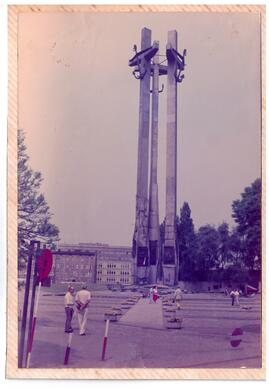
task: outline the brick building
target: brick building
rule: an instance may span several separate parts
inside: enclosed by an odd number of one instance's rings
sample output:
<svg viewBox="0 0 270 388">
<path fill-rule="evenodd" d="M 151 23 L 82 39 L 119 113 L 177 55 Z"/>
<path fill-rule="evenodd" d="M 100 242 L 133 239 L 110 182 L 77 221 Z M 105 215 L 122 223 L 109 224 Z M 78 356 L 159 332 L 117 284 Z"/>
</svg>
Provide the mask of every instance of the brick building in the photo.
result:
<svg viewBox="0 0 270 388">
<path fill-rule="evenodd" d="M 79 249 L 69 249 L 69 250 L 60 248 L 53 253 L 54 263 L 52 271 L 52 281 L 55 283 L 76 281 L 75 282 L 87 282 L 93 283 L 95 282 L 96 268 L 97 257 L 96 256 L 96 252 L 90 251 L 83 251 Z"/>
<path fill-rule="evenodd" d="M 58 246 L 58 250 L 53 253 L 54 263 L 51 275 L 53 283 L 67 282 L 71 281 L 103 284 L 116 285 L 130 285 L 134 283 L 134 262 L 130 247 L 116 246 L 110 246 L 106 244 L 93 244 L 82 243 L 78 244 L 62 244 Z"/>
</svg>

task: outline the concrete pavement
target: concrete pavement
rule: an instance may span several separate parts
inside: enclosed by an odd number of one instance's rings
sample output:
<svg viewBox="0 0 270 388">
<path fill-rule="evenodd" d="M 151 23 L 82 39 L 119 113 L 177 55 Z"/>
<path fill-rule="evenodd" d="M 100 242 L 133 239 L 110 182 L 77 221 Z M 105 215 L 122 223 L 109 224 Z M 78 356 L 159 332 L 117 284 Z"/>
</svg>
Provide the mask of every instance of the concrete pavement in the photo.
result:
<svg viewBox="0 0 270 388">
<path fill-rule="evenodd" d="M 125 313 L 119 322 L 110 323 L 107 349 L 105 361 L 101 361 L 102 342 L 105 328 L 104 313 L 113 305 L 120 305 L 128 296 L 122 293 L 121 295 L 93 297 L 90 306 L 86 337 L 79 337 L 77 317 L 73 318 L 72 324 L 74 328 L 69 367 L 78 368 L 115 368 L 119 367 L 174 368 L 241 368 L 259 368 L 261 364 L 261 346 L 260 295 L 252 299 L 242 297 L 239 302 L 250 307 L 250 311 L 231 306 L 230 299 L 219 294 L 215 295 L 201 294 L 185 295 L 180 312 L 183 322 L 183 327 L 179 330 L 167 330 L 161 327 L 161 301 L 156 305 L 150 305 L 148 299 L 141 299 Z M 40 304 L 31 361 L 31 368 L 59 368 L 64 367 L 63 362 L 68 335 L 64 333 L 65 316 L 62 297 L 41 295 Z M 240 327 L 244 330 L 243 340 L 239 347 L 233 349 L 230 344 L 230 335 L 235 327 Z"/>
<path fill-rule="evenodd" d="M 121 317 L 119 324 L 130 325 L 143 328 L 158 329 L 164 329 L 162 307 L 162 302 L 160 298 L 156 302 L 150 303 L 148 298 L 141 298 L 126 314 Z"/>
</svg>

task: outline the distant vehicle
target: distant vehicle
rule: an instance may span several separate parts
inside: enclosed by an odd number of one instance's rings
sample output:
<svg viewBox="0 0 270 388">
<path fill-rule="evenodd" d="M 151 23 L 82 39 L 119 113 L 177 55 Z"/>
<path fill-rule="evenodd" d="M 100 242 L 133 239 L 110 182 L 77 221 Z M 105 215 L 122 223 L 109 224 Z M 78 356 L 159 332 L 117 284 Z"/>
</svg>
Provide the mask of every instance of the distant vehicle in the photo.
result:
<svg viewBox="0 0 270 388">
<path fill-rule="evenodd" d="M 258 289 L 250 285 L 246 285 L 245 288 L 245 296 L 250 297 L 255 296 L 256 293 L 258 293 Z"/>
</svg>

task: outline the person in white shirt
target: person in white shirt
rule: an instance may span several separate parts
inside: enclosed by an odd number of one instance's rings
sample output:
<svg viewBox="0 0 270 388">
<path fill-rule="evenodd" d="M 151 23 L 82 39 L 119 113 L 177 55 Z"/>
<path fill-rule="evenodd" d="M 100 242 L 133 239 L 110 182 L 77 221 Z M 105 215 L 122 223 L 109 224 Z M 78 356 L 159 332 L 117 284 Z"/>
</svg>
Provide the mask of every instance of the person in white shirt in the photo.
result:
<svg viewBox="0 0 270 388">
<path fill-rule="evenodd" d="M 239 302 L 239 298 L 240 294 L 237 288 L 234 293 L 235 295 L 235 304 L 238 306 L 240 306 Z"/>
<path fill-rule="evenodd" d="M 88 306 L 90 302 L 91 297 L 91 293 L 87 290 L 87 286 L 83 285 L 81 290 L 77 292 L 75 299 L 76 306 L 78 315 L 79 331 L 79 335 L 86 335 L 85 330 L 86 332 L 86 327 L 88 311 Z"/>
<path fill-rule="evenodd" d="M 66 333 L 70 333 L 74 331 L 73 330 L 71 324 L 74 311 L 73 309 L 74 303 L 74 295 L 73 297 L 74 292 L 74 288 L 70 286 L 69 285 L 67 292 L 64 297 L 65 312 L 66 314 L 65 331 Z"/>
<path fill-rule="evenodd" d="M 174 299 L 178 310 L 180 310 L 180 305 L 182 298 L 182 292 L 179 286 L 175 291 L 174 295 Z"/>
</svg>

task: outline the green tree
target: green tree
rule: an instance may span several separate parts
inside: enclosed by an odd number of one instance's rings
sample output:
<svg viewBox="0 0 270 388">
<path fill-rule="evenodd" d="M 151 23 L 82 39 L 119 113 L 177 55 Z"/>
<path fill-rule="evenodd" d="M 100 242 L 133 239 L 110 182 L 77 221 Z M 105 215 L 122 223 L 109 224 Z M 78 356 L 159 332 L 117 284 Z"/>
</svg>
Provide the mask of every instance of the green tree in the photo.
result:
<svg viewBox="0 0 270 388">
<path fill-rule="evenodd" d="M 238 264 L 234 264 L 223 271 L 223 281 L 227 282 L 228 283 L 234 282 L 238 282 L 239 285 L 242 284 L 248 283 L 250 281 L 250 277 L 249 272 L 247 268 Z"/>
<path fill-rule="evenodd" d="M 241 240 L 244 259 L 246 266 L 252 270 L 255 266 L 260 269 L 261 263 L 261 179 L 257 179 L 248 187 L 246 187 L 241 195 L 241 199 L 235 200 L 232 205 L 232 215 L 237 225 L 236 229 Z"/>
<path fill-rule="evenodd" d="M 231 261 L 230 240 L 229 225 L 225 222 L 222 223 L 222 224 L 218 226 L 217 230 L 218 234 L 218 261 L 217 265 L 218 265 L 220 269 L 223 269 L 226 263 L 226 262 Z"/>
<path fill-rule="evenodd" d="M 230 250 L 232 258 L 232 260 L 234 264 L 243 265 L 244 261 L 244 248 L 242 240 L 237 230 L 237 228 L 234 228 L 231 233 L 230 238 Z"/>
<path fill-rule="evenodd" d="M 42 177 L 40 172 L 35 172 L 29 167 L 28 163 L 29 157 L 26 152 L 25 139 L 24 131 L 19 129 L 18 134 L 18 256 L 19 254 L 18 261 L 19 268 L 23 267 L 27 261 L 28 251 L 30 240 L 40 240 L 51 248 L 58 239 L 59 241 L 59 231 L 57 227 L 50 222 L 52 214 L 46 201 L 43 194 L 39 193 L 39 191 L 42 181 Z"/>
<path fill-rule="evenodd" d="M 179 261 L 180 265 L 179 272 L 179 279 L 184 280 L 192 280 L 194 276 L 195 265 L 196 251 L 196 236 L 193 221 L 191 217 L 191 211 L 188 203 L 184 202 L 183 206 L 180 210 L 180 217 L 177 227 L 177 236 L 179 251 Z"/>
<path fill-rule="evenodd" d="M 208 274 L 210 270 L 218 267 L 217 262 L 218 264 L 218 233 L 214 226 L 206 225 L 199 228 L 197 235 L 197 248 L 196 267 L 196 271 L 201 274 L 201 276 Z"/>
</svg>

